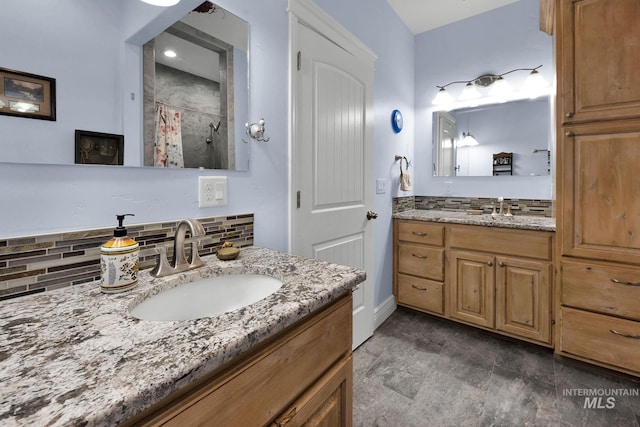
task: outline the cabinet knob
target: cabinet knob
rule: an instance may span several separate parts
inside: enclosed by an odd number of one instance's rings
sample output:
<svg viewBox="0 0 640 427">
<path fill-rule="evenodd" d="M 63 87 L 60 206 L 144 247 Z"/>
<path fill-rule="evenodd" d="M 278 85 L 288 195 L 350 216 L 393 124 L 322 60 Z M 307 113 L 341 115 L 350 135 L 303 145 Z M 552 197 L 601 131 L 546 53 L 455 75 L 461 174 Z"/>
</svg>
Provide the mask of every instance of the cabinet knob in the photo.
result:
<svg viewBox="0 0 640 427">
<path fill-rule="evenodd" d="M 489 266 L 493 266 L 493 261 L 488 261 L 487 264 Z"/>
<path fill-rule="evenodd" d="M 501 267 L 504 267 L 505 265 L 505 263 L 501 261 L 499 263 L 498 261 L 498 265 Z"/>
<path fill-rule="evenodd" d="M 574 115 L 574 113 L 572 112 L 567 112 L 565 115 L 566 118 L 572 118 Z"/>
<path fill-rule="evenodd" d="M 565 131 L 565 136 L 569 137 L 573 137 L 576 135 L 571 131 L 567 131 L 566 133 Z"/>
</svg>

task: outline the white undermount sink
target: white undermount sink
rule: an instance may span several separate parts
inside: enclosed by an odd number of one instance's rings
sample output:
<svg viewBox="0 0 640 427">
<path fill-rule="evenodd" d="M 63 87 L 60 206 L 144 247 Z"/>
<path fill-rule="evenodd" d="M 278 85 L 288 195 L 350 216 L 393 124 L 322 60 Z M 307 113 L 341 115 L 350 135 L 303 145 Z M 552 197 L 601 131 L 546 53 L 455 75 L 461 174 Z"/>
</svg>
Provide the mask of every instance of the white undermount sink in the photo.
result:
<svg viewBox="0 0 640 427">
<path fill-rule="evenodd" d="M 282 281 L 273 277 L 256 274 L 232 274 L 218 276 L 202 279 L 165 290 L 144 300 L 130 311 L 131 315 L 142 320 L 168 321 L 189 320 L 213 316 L 245 307 L 267 297 L 277 291 L 282 285 Z"/>
</svg>

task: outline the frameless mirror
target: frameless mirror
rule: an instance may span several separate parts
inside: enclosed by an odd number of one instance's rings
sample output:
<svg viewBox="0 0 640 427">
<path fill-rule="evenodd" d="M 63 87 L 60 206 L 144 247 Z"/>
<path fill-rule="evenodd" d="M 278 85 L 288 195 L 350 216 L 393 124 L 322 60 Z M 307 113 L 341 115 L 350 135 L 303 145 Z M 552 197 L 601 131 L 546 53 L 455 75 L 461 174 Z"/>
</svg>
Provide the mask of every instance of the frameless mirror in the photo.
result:
<svg viewBox="0 0 640 427">
<path fill-rule="evenodd" d="M 433 116 L 433 176 L 460 176 L 549 175 L 551 170 L 551 109 L 550 100 L 548 96 L 534 99 L 527 99 L 448 111 L 434 111 Z M 464 137 L 470 133 L 476 141 L 469 143 Z"/>
<path fill-rule="evenodd" d="M 209 1 L 204 3 L 144 45 L 144 166 L 244 170 L 248 170 L 249 156 L 249 146 L 241 140 L 248 113 L 248 23 Z"/>
<path fill-rule="evenodd" d="M 93 0 L 50 2 L 11 0 L 3 4 L 3 12 L 0 16 L 0 34 L 7 36 L 27 32 L 30 36 L 17 38 L 3 48 L 2 58 L 4 66 L 20 72 L 55 79 L 55 121 L 0 115 L 0 144 L 3 148 L 0 162 L 40 164 L 76 164 L 76 130 L 103 135 L 92 144 L 95 149 L 103 144 L 114 144 L 124 134 L 124 161 L 118 163 L 127 166 L 152 166 L 144 154 L 155 141 L 155 130 L 147 133 L 149 123 L 154 126 L 154 111 L 156 100 L 180 112 L 185 166 L 248 171 L 250 146 L 242 141 L 248 116 L 248 55 L 249 23 L 212 3 L 202 12 L 191 11 L 202 7 L 197 1 L 180 3 L 171 8 L 159 8 L 137 1 L 128 2 Z M 169 66 L 199 82 L 207 80 L 206 91 L 182 86 L 183 100 L 175 100 L 175 94 L 168 93 L 169 98 L 155 99 L 156 95 L 164 96 L 163 83 L 153 81 L 151 106 L 145 102 L 142 90 L 143 72 L 140 66 L 145 60 L 143 45 L 167 27 L 190 27 L 191 35 L 199 40 L 217 41 L 213 49 L 199 46 L 218 58 L 217 64 L 210 58 L 207 73 L 203 74 L 195 68 L 188 68 L 196 61 L 192 55 L 178 56 L 181 67 Z M 196 157 L 203 160 L 199 164 L 188 160 Z M 143 145 L 143 134 L 148 134 L 147 146 Z M 198 112 L 193 118 L 192 111 Z"/>
</svg>

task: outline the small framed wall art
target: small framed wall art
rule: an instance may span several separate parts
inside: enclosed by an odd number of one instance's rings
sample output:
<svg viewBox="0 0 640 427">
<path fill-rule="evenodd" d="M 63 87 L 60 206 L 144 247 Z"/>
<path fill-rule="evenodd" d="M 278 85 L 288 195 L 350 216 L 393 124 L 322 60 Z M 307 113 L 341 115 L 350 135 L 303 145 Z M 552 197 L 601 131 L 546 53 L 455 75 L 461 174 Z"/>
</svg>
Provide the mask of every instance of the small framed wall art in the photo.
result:
<svg viewBox="0 0 640 427">
<path fill-rule="evenodd" d="M 124 136 L 122 135 L 103 133 L 81 130 L 75 130 L 75 164 L 82 164 L 120 165 L 123 165 Z"/>
<path fill-rule="evenodd" d="M 56 121 L 56 83 L 55 79 L 34 74 L 2 68 L 0 68 L 0 114 L 19 117 Z"/>
</svg>

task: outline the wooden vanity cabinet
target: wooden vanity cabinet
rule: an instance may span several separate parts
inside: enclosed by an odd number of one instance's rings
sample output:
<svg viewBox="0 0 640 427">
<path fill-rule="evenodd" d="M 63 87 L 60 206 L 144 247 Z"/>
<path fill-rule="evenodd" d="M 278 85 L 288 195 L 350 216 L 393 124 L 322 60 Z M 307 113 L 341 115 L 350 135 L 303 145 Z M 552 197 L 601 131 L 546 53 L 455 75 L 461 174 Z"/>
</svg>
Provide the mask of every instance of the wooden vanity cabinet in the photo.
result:
<svg viewBox="0 0 640 427">
<path fill-rule="evenodd" d="M 475 226 L 451 225 L 450 229 L 451 265 L 449 288 L 449 311 L 451 318 L 545 345 L 550 345 L 552 341 L 551 329 L 552 291 L 552 264 L 553 234 L 548 232 L 503 229 Z"/>
<path fill-rule="evenodd" d="M 548 232 L 453 224 L 443 224 L 395 219 L 394 225 L 394 292 L 398 304 L 455 320 L 547 346 L 552 344 L 552 323 L 553 232 Z M 416 233 L 426 232 L 424 227 L 429 227 L 431 236 L 438 236 L 428 243 L 416 244 Z M 415 268 L 416 254 L 420 256 L 427 254 L 432 255 L 420 261 L 421 268 Z"/>
<path fill-rule="evenodd" d="M 351 294 L 302 320 L 235 360 L 211 373 L 207 377 L 167 398 L 123 425 L 161 426 L 209 425 L 232 426 L 256 426 L 271 425 L 280 426 L 317 425 L 348 426 L 352 425 L 352 360 L 351 353 L 352 331 L 352 298 Z"/>
<path fill-rule="evenodd" d="M 640 162 L 640 61 L 638 50 L 640 43 L 640 4 L 635 0 L 560 0 L 556 6 L 556 56 L 558 89 L 557 168 L 557 217 L 558 251 L 561 255 L 558 294 L 557 353 L 635 375 L 640 375 L 640 311 L 637 307 L 640 300 L 640 182 L 637 175 Z"/>
<path fill-rule="evenodd" d="M 444 225 L 421 221 L 395 220 L 394 232 L 394 292 L 398 304 L 434 314 L 445 315 L 444 289 Z"/>
</svg>

